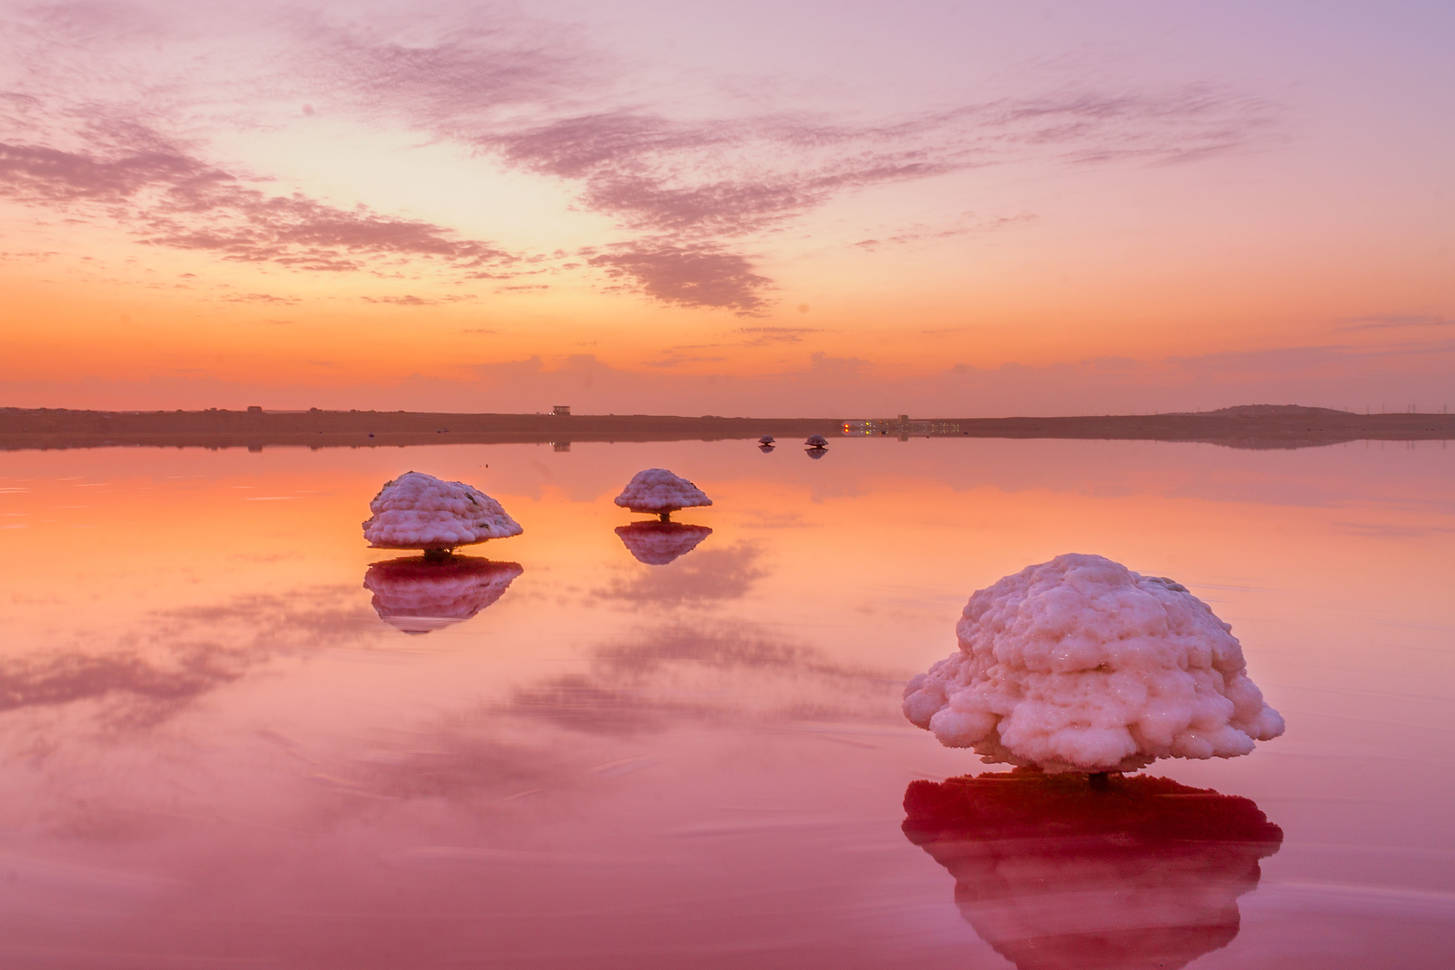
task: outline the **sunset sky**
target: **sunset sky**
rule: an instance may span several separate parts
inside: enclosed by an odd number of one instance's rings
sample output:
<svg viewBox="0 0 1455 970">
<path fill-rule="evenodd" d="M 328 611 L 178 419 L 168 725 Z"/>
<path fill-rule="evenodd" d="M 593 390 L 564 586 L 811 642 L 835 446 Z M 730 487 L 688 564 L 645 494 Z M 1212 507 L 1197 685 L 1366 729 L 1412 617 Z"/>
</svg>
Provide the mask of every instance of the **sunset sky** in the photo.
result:
<svg viewBox="0 0 1455 970">
<path fill-rule="evenodd" d="M 0 2 L 0 405 L 103 408 L 298 407 L 536 411 L 567 402 L 580 413 L 1012 415 L 1196 409 L 1258 402 L 1437 412 L 1455 400 L 1455 4 L 1438 2 L 1006 3 L 952 2 L 625 2 L 35 3 Z"/>
</svg>

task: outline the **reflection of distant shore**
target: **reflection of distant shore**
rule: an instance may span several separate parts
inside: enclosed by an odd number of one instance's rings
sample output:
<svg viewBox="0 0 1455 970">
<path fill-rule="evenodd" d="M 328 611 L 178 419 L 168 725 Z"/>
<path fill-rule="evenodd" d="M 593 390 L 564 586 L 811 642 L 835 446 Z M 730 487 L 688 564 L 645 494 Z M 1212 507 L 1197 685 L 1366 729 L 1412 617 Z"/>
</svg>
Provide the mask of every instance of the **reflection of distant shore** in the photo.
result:
<svg viewBox="0 0 1455 970">
<path fill-rule="evenodd" d="M 818 433 L 834 438 L 841 427 L 839 418 L 750 418 L 626 415 L 469 414 L 355 411 L 249 411 L 131 412 L 0 408 L 0 450 L 114 446 L 225 447 L 354 447 L 460 443 L 533 443 L 561 445 L 574 441 L 637 441 L 755 439 L 766 432 L 785 437 Z M 1183 414 L 953 419 L 959 437 L 1113 439 L 1203 442 L 1243 448 L 1297 448 L 1360 440 L 1455 440 L 1455 415 L 1408 413 L 1362 415 L 1329 409 L 1269 406 Z"/>
</svg>

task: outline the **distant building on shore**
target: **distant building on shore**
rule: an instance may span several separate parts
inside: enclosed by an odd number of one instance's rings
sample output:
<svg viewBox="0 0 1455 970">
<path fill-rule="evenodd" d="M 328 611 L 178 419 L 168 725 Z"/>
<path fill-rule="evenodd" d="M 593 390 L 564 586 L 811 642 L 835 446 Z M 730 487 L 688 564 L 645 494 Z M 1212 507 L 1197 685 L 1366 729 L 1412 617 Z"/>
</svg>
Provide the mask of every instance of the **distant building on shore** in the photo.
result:
<svg viewBox="0 0 1455 970">
<path fill-rule="evenodd" d="M 896 418 L 862 419 L 845 420 L 841 424 L 841 433 L 846 436 L 896 436 L 902 438 L 918 436 L 958 435 L 962 433 L 958 422 L 921 420 L 912 420 L 908 414 L 901 414 Z"/>
<path fill-rule="evenodd" d="M 554 416 L 570 416 L 570 405 L 553 405 L 552 414 Z"/>
</svg>

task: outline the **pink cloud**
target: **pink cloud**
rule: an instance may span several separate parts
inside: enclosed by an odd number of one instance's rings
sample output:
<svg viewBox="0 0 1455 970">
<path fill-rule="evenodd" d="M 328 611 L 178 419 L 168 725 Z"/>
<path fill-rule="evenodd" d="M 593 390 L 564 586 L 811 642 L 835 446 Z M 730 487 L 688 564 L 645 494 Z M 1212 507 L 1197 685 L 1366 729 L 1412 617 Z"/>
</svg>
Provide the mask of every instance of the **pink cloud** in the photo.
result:
<svg viewBox="0 0 1455 970">
<path fill-rule="evenodd" d="M 1040 160 L 1070 165 L 1185 162 L 1258 144 L 1274 129 L 1279 109 L 1265 101 L 1209 85 L 1107 92 L 1089 88 L 975 102 L 863 121 L 785 112 L 677 119 L 621 96 L 629 67 L 613 62 L 578 30 L 492 9 L 459 8 L 423 17 L 379 10 L 358 17 L 340 8 L 291 13 L 271 25 L 285 69 L 261 81 L 272 95 L 327 112 L 413 128 L 430 138 L 465 144 L 510 166 L 578 183 L 580 203 L 644 237 L 593 259 L 618 284 L 662 303 L 761 312 L 770 302 L 771 281 L 741 252 L 741 237 L 780 227 L 844 194 L 877 185 L 932 179 L 974 167 Z M 91 129 L 80 145 L 29 136 L 0 148 L 0 192 L 49 206 L 101 201 L 150 211 L 138 234 L 155 245 L 211 251 L 228 260 L 275 263 L 303 272 L 365 272 L 387 258 L 426 259 L 477 279 L 515 276 L 520 257 L 485 241 L 460 238 L 446 226 L 389 217 L 371 208 L 344 210 L 298 196 L 270 196 L 151 133 L 166 124 L 139 100 L 116 97 L 107 123 L 88 105 Z M 82 3 L 33 8 L 12 45 L 36 71 L 47 65 L 46 51 L 112 50 L 162 42 L 176 27 L 136 9 Z M 30 94 L 0 99 L 0 120 L 24 117 L 18 128 L 35 134 L 65 112 L 43 110 Z M 864 248 L 957 234 L 953 229 L 880 229 Z M 71 55 L 60 70 L 101 72 Z M 136 224 L 137 212 L 115 209 L 107 215 Z"/>
<path fill-rule="evenodd" d="M 365 296 L 359 297 L 363 302 L 415 307 L 440 305 L 441 304 L 471 300 L 475 298 L 473 294 L 451 295 L 436 297 L 422 297 L 412 294 L 405 294 L 397 296 Z"/>
<path fill-rule="evenodd" d="M 772 285 L 769 279 L 756 273 L 747 257 L 710 246 L 685 246 L 669 240 L 644 241 L 613 246 L 605 252 L 587 258 L 589 264 L 603 269 L 609 277 L 627 288 L 641 291 L 662 302 L 694 307 L 726 308 L 742 314 L 758 313 L 766 306 L 762 292 Z"/>
<path fill-rule="evenodd" d="M 421 221 L 390 218 L 362 206 L 347 211 L 300 195 L 276 196 L 249 187 L 237 176 L 209 165 L 179 149 L 144 125 L 109 122 L 88 125 L 81 134 L 91 143 L 91 151 L 64 151 L 49 147 L 0 143 L 0 194 L 23 202 L 73 210 L 88 203 L 105 205 L 104 216 L 122 221 L 144 243 L 174 248 L 213 251 L 226 260 L 268 262 L 309 272 L 351 272 L 368 268 L 370 261 L 383 257 L 430 260 L 457 270 L 482 270 L 503 275 L 522 257 L 482 241 L 459 238 L 448 228 Z"/>
<path fill-rule="evenodd" d="M 739 327 L 736 332 L 746 337 L 746 343 L 751 346 L 756 346 L 777 343 L 799 343 L 808 335 L 825 332 L 822 328 L 771 326 Z"/>
</svg>

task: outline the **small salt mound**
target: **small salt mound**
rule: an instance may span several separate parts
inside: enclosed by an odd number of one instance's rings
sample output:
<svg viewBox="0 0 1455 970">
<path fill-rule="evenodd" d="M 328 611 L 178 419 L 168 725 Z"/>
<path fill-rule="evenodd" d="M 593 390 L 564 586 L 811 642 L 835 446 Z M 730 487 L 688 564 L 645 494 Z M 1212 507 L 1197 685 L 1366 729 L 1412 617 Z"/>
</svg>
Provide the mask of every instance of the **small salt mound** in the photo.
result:
<svg viewBox="0 0 1455 970">
<path fill-rule="evenodd" d="M 447 482 L 427 474 L 411 471 L 385 484 L 369 505 L 374 515 L 363 523 L 364 535 L 371 545 L 385 548 L 442 549 L 522 534 L 522 527 L 508 515 L 495 499 L 462 482 Z"/>
<path fill-rule="evenodd" d="M 1131 771 L 1164 757 L 1204 759 L 1248 754 L 1256 742 L 1281 735 L 1285 723 L 1248 677 L 1239 642 L 1204 603 L 1172 580 L 1142 576 L 1098 555 L 1067 554 L 1007 577 L 972 595 L 957 626 L 958 651 L 908 682 L 902 710 L 910 721 L 933 732 L 948 747 L 972 747 L 986 761 L 1036 766 L 1048 771 Z"/>
<path fill-rule="evenodd" d="M 690 481 L 661 468 L 649 468 L 636 473 L 621 493 L 614 500 L 616 504 L 636 512 L 645 512 L 657 514 L 668 513 L 682 508 L 713 505 L 712 500 L 701 490 Z"/>
</svg>

